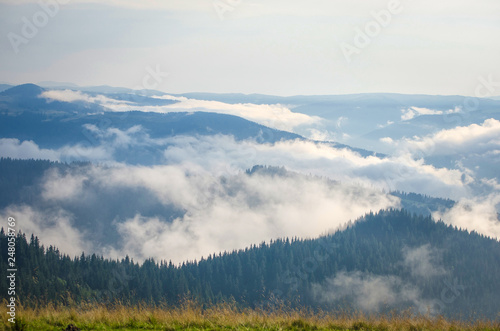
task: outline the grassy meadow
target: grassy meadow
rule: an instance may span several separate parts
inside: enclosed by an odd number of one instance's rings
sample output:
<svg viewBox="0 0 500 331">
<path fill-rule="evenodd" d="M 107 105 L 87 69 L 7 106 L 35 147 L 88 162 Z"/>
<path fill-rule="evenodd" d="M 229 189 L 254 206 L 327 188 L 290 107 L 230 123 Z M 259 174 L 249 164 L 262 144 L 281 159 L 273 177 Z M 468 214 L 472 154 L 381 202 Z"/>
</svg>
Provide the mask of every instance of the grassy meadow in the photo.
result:
<svg viewBox="0 0 500 331">
<path fill-rule="evenodd" d="M 7 309 L 4 303 L 0 309 L 2 319 L 1 326 L 2 330 L 64 330 L 71 324 L 82 330 L 369 330 L 382 331 L 405 330 L 411 331 L 426 330 L 443 330 L 447 331 L 470 330 L 500 330 L 500 322 L 478 321 L 471 323 L 460 321 L 450 321 L 440 317 L 415 316 L 409 312 L 405 313 L 398 313 L 376 316 L 370 316 L 359 313 L 354 314 L 317 312 L 313 313 L 308 311 L 287 309 L 283 308 L 268 312 L 260 310 L 238 309 L 231 305 L 219 305 L 206 309 L 202 309 L 194 304 L 189 303 L 176 307 L 153 307 L 145 305 L 129 306 L 121 304 L 107 305 L 83 305 L 71 307 L 49 305 L 36 308 L 17 307 L 15 326 L 8 321 Z"/>
</svg>

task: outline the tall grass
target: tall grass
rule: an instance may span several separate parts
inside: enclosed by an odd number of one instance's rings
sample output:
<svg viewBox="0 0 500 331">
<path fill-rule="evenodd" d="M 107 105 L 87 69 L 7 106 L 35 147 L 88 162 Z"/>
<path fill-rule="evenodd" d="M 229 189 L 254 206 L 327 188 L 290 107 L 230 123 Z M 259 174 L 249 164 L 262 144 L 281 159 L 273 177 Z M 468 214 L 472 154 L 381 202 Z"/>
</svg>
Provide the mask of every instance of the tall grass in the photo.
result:
<svg viewBox="0 0 500 331">
<path fill-rule="evenodd" d="M 484 321 L 467 322 L 447 320 L 441 317 L 416 316 L 410 312 L 396 313 L 381 315 L 367 315 L 360 313 L 348 313 L 342 312 L 332 313 L 293 309 L 282 306 L 269 311 L 258 309 L 240 309 L 232 304 L 222 304 L 203 309 L 194 302 L 188 300 L 176 307 L 161 305 L 157 306 L 143 305 L 131 306 L 119 303 L 107 305 L 83 304 L 76 306 L 56 306 L 51 304 L 41 307 L 33 308 L 17 307 L 16 324 L 12 325 L 8 320 L 6 304 L 0 306 L 1 322 L 0 327 L 4 330 L 64 330 L 70 323 L 83 330 L 366 330 L 385 331 L 406 330 L 410 331 L 427 330 L 438 330 L 455 331 L 462 330 L 487 331 L 500 330 L 500 322 Z"/>
</svg>

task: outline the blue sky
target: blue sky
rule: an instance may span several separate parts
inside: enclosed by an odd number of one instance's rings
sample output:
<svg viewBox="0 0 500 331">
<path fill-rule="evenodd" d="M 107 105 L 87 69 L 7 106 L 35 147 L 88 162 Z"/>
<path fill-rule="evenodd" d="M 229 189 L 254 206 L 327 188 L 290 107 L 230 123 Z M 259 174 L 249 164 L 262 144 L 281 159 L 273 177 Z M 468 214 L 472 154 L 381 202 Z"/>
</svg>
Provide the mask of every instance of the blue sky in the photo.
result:
<svg viewBox="0 0 500 331">
<path fill-rule="evenodd" d="M 36 0 L 0 0 L 0 81 L 18 84 L 27 82 L 56 81 L 72 82 L 81 85 L 109 85 L 135 88 L 142 85 L 149 70 L 158 68 L 163 74 L 155 88 L 166 92 L 177 93 L 196 91 L 258 93 L 281 95 L 314 94 L 334 94 L 380 92 L 474 95 L 478 77 L 491 75 L 500 82 L 500 42 L 500 2 L 496 0 L 465 1 L 357 0 L 310 1 L 284 0 L 104 0 L 100 1 L 78 0 L 40 0 L 54 11 L 48 14 Z M 33 36 L 26 34 L 26 21 L 33 25 L 37 18 L 39 26 Z M 360 30 L 371 35 L 365 44 L 355 42 Z"/>
</svg>

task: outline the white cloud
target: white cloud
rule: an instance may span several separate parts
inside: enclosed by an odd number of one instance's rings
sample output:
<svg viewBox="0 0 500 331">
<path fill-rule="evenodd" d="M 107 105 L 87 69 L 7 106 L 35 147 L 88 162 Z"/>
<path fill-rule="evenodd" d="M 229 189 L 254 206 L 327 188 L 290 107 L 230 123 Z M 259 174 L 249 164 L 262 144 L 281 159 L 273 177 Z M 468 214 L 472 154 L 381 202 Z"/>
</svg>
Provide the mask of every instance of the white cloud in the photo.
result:
<svg viewBox="0 0 500 331">
<path fill-rule="evenodd" d="M 305 114 L 292 112 L 288 107 L 278 104 L 256 104 L 246 103 L 230 104 L 222 102 L 192 99 L 184 97 L 176 97 L 168 95 L 156 96 L 157 99 L 174 100 L 179 102 L 170 105 L 158 106 L 145 106 L 134 103 L 109 98 L 102 95 L 92 96 L 78 91 L 64 90 L 52 90 L 43 92 L 40 96 L 49 100 L 54 100 L 68 102 L 82 101 L 98 104 L 110 110 L 119 112 L 134 111 L 165 113 L 174 112 L 192 112 L 196 111 L 209 112 L 238 116 L 257 123 L 273 128 L 281 130 L 285 130 L 293 132 L 296 127 L 303 125 L 312 125 L 320 122 L 321 118 L 314 116 L 309 116 Z"/>
<path fill-rule="evenodd" d="M 387 144 L 393 144 L 394 142 L 394 140 L 390 137 L 382 137 L 384 138 L 380 138 L 380 141 Z"/>
<path fill-rule="evenodd" d="M 375 156 L 364 157 L 348 149 L 333 147 L 326 143 L 318 143 L 304 140 L 280 141 L 273 144 L 260 144 L 253 141 L 237 141 L 232 137 L 219 135 L 195 137 L 191 136 L 179 136 L 157 139 L 153 139 L 139 126 L 132 127 L 127 130 L 120 130 L 113 127 L 102 130 L 92 126 L 86 126 L 99 140 L 99 145 L 84 144 L 70 145 L 54 150 L 40 150 L 35 144 L 6 139 L 0 140 L 0 151 L 6 156 L 28 158 L 47 158 L 64 161 L 83 160 L 111 163 L 116 162 L 115 155 L 119 155 L 121 160 L 128 160 L 129 147 L 142 148 L 154 147 L 151 151 L 151 157 L 157 162 L 165 162 L 169 164 L 195 165 L 219 174 L 234 174 L 249 168 L 256 164 L 279 166 L 285 166 L 290 170 L 308 174 L 312 174 L 346 182 L 355 182 L 368 187 L 390 190 L 399 190 L 455 199 L 468 196 L 471 192 L 467 185 L 472 182 L 471 172 L 467 170 L 440 168 L 426 164 L 423 159 L 415 160 L 408 154 L 383 158 Z M 29 146 L 24 153 L 19 153 L 24 145 Z"/>
<path fill-rule="evenodd" d="M 35 234 L 45 246 L 51 245 L 55 246 L 62 252 L 71 256 L 77 256 L 84 252 L 92 251 L 92 245 L 84 233 L 79 232 L 72 224 L 72 216 L 63 210 L 58 209 L 46 210 L 39 210 L 33 207 L 24 205 L 18 206 L 10 206 L 0 212 L 2 219 L 6 219 L 13 216 L 16 220 L 16 230 L 21 231 L 27 234 Z"/>
<path fill-rule="evenodd" d="M 40 148 L 37 144 L 32 141 L 19 141 L 18 139 L 4 138 L 0 138 L 0 155 L 3 157 L 7 157 L 19 159 L 42 159 L 54 161 L 70 162 L 77 160 L 104 161 L 111 161 L 112 156 L 104 146 L 91 146 L 90 143 L 84 141 L 80 144 L 72 145 L 74 146 L 67 145 L 57 149 L 46 149 Z"/>
<path fill-rule="evenodd" d="M 442 114 L 442 111 L 437 111 L 425 108 L 412 107 L 405 109 L 401 109 L 402 114 L 400 119 L 404 121 L 413 119 L 415 116 L 424 115 L 429 115 Z"/>
<path fill-rule="evenodd" d="M 43 184 L 42 198 L 55 204 L 92 195 L 99 199 L 100 186 L 119 191 L 139 188 L 148 191 L 163 204 L 185 211 L 185 215 L 172 221 L 164 219 L 161 215 L 154 216 L 138 209 L 136 215 L 117 220 L 117 229 L 123 239 L 124 247 L 108 247 L 104 253 L 115 257 L 127 254 L 140 259 L 150 256 L 177 261 L 197 258 L 215 252 L 240 248 L 264 240 L 286 236 L 315 237 L 367 212 L 398 205 L 398 201 L 382 193 L 382 189 L 422 193 L 434 196 L 471 199 L 473 191 L 468 181 L 462 179 L 469 174 L 455 169 L 437 168 L 407 155 L 383 158 L 373 156 L 363 157 L 352 150 L 335 148 L 328 144 L 301 140 L 279 142 L 272 144 L 259 144 L 254 141 L 237 141 L 232 137 L 219 135 L 211 136 L 178 136 L 152 140 L 139 125 L 128 130 L 88 128 L 103 138 L 103 145 L 92 147 L 90 152 L 107 157 L 108 162 L 113 162 L 112 157 L 117 150 L 126 149 L 130 146 L 159 147 L 162 154 L 161 165 L 149 167 L 143 166 L 116 165 L 108 168 L 91 166 L 83 172 L 73 173 L 49 172 Z M 479 201 L 477 210 L 467 213 L 458 207 L 434 217 L 442 217 L 447 223 L 455 224 L 493 236 L 499 235 L 498 225 L 491 220 L 495 212 L 494 201 L 489 201 L 487 207 Z M 299 174 L 287 177 L 258 175 L 248 176 L 241 173 L 256 164 L 283 166 L 300 174 L 308 174 L 342 182 L 334 183 L 318 178 L 306 178 Z M 75 148 L 68 146 L 56 151 L 47 150 L 43 153 L 52 153 L 56 159 L 64 155 L 70 155 Z M 0 140 L 0 144 L 13 143 L 14 150 L 20 145 L 20 141 Z M 478 183 L 473 184 L 487 186 L 493 191 L 497 187 L 490 182 Z M 153 237 L 142 237 L 154 232 Z M 221 182 L 220 176 L 227 179 Z"/>
<path fill-rule="evenodd" d="M 385 307 L 401 307 L 403 304 L 417 306 L 420 311 L 426 311 L 426 307 L 433 307 L 432 301 L 422 299 L 419 289 L 412 285 L 404 282 L 399 277 L 390 275 L 384 276 L 374 275 L 357 271 L 348 273 L 343 271 L 338 273 L 333 277 L 326 280 L 325 284 L 313 284 L 313 291 L 320 302 L 330 303 L 348 300 L 353 304 L 355 308 L 367 313 L 378 312 Z"/>
<path fill-rule="evenodd" d="M 138 260 L 153 257 L 157 259 L 170 259 L 175 262 L 199 258 L 215 252 L 244 248 L 254 243 L 277 238 L 298 236 L 313 238 L 342 226 L 347 222 L 372 211 L 399 206 L 399 199 L 375 189 L 368 189 L 355 184 L 342 184 L 320 178 L 291 173 L 285 176 L 257 173 L 250 175 L 241 172 L 231 175 L 227 173 L 222 177 L 194 164 L 146 167 L 138 166 L 104 167 L 91 166 L 70 174 L 54 171 L 47 174 L 43 183 L 42 197 L 55 205 L 68 206 L 73 202 L 84 203 L 86 199 L 99 200 L 104 188 L 110 192 L 148 192 L 165 206 L 171 206 L 177 210 L 183 210 L 184 214 L 172 220 L 166 219 L 168 215 L 142 216 L 149 211 L 138 209 L 135 216 L 122 219 L 118 218 L 113 221 L 121 238 L 120 244 L 103 247 L 99 252 L 113 258 L 128 255 Z M 50 244 L 49 238 L 41 237 L 43 241 Z"/>
<path fill-rule="evenodd" d="M 418 152 L 425 155 L 430 155 L 473 154 L 496 151 L 500 150 L 500 121 L 491 118 L 486 120 L 481 124 L 472 124 L 468 126 L 456 127 L 455 128 L 442 130 L 436 133 L 422 138 L 418 137 L 411 139 L 407 139 L 403 141 L 403 148 L 405 147 L 413 153 Z"/>
<path fill-rule="evenodd" d="M 404 260 L 403 264 L 410 269 L 412 276 L 420 278 L 430 278 L 447 274 L 445 270 L 440 264 L 440 252 L 432 247 L 428 243 L 419 247 L 411 248 L 406 247 L 403 251 Z"/>
<path fill-rule="evenodd" d="M 460 107 L 456 107 L 453 109 L 445 110 L 447 111 L 428 109 L 430 108 L 416 107 L 412 107 L 405 109 L 401 109 L 402 114 L 401 116 L 401 120 L 406 121 L 406 120 L 410 120 L 417 116 L 424 115 L 436 115 L 449 114 L 462 112 Z"/>
<path fill-rule="evenodd" d="M 6 138 L 2 138 L 0 141 L 0 155 L 3 157 L 7 157 L 19 159 L 43 159 L 50 160 L 54 161 L 59 160 L 60 154 L 59 152 L 49 149 L 40 149 L 39 146 L 32 141 L 21 141 L 17 139 Z"/>
<path fill-rule="evenodd" d="M 341 129 L 343 125 L 348 122 L 348 118 L 343 116 L 342 116 L 338 118 L 336 122 L 336 127 L 339 129 Z"/>
<path fill-rule="evenodd" d="M 442 303 L 438 300 L 429 300 L 422 297 L 420 289 L 415 284 L 428 283 L 431 279 L 435 281 L 436 277 L 445 276 L 449 273 L 440 265 L 441 251 L 434 248 L 428 243 L 415 248 L 404 247 L 402 251 L 403 259 L 400 264 L 409 270 L 413 278 L 412 284 L 404 281 L 398 276 L 392 275 L 375 275 L 370 273 L 358 271 L 351 272 L 341 271 L 321 284 L 313 284 L 312 289 L 317 300 L 324 303 L 337 303 L 342 302 L 343 306 L 347 302 L 352 304 L 354 309 L 369 313 L 378 312 L 389 307 L 396 308 L 407 305 L 417 308 L 420 313 L 425 314 L 430 313 L 434 315 L 442 309 Z"/>
<path fill-rule="evenodd" d="M 335 132 L 333 132 L 326 130 L 321 130 L 313 128 L 307 130 L 307 138 L 316 141 L 336 141 L 337 135 Z"/>
<path fill-rule="evenodd" d="M 247 103 L 229 104 L 217 101 L 211 101 L 191 99 L 182 97 L 176 98 L 179 102 L 174 104 L 162 107 L 162 109 L 168 109 L 180 111 L 207 111 L 226 114 L 235 115 L 266 126 L 282 130 L 293 131 L 295 127 L 302 125 L 309 125 L 317 123 L 321 120 L 319 117 L 306 115 L 301 113 L 295 113 L 285 106 L 278 104 L 255 104 Z M 165 96 L 168 100 L 172 96 Z"/>
<path fill-rule="evenodd" d="M 389 190 L 401 190 L 437 196 L 458 198 L 467 194 L 467 190 L 462 180 L 463 173 L 459 170 L 451 170 L 444 168 L 437 168 L 426 164 L 421 160 L 415 160 L 407 155 L 387 158 L 382 158 L 374 156 L 363 157 L 357 153 L 347 149 L 337 149 L 327 144 L 308 141 L 281 141 L 274 144 L 256 144 L 250 141 L 235 142 L 234 139 L 223 136 L 212 136 L 200 138 L 176 136 L 170 140 L 170 146 L 165 150 L 164 155 L 168 163 L 176 163 L 189 162 L 214 171 L 228 171 L 233 173 L 239 170 L 249 168 L 256 164 L 261 164 L 277 166 L 285 166 L 289 169 L 301 173 L 312 174 L 346 182 L 356 182 L 366 186 Z"/>
<path fill-rule="evenodd" d="M 380 128 L 384 128 L 393 124 L 394 124 L 394 121 L 389 120 L 384 124 L 378 124 L 377 127 Z"/>
<path fill-rule="evenodd" d="M 89 180 L 109 188 L 125 189 L 142 188 L 153 194 L 162 203 L 186 211 L 185 215 L 169 224 L 160 216 L 144 216 L 139 209 L 135 216 L 119 222 L 118 229 L 126 244 L 122 251 L 110 246 L 108 254 L 128 254 L 140 259 L 149 256 L 168 258 L 161 252 L 170 252 L 169 258 L 178 261 L 188 258 L 193 259 L 212 252 L 240 248 L 253 243 L 284 236 L 314 237 L 351 219 L 355 219 L 368 211 L 398 205 L 396 201 L 381 193 L 381 189 L 417 192 L 448 197 L 463 197 L 469 195 L 469 187 L 462 181 L 462 171 L 436 168 L 406 156 L 389 158 L 365 157 L 346 149 L 337 149 L 326 144 L 307 141 L 283 141 L 272 144 L 258 144 L 252 141 L 235 141 L 233 137 L 219 136 L 196 137 L 175 136 L 161 141 L 164 146 L 164 165 L 151 167 L 123 165 L 106 169 L 93 167 L 87 173 L 68 175 L 56 173 L 49 177 L 54 184 L 46 184 L 44 196 L 63 201 L 84 192 L 83 183 Z M 283 178 L 258 175 L 246 176 L 241 173 L 256 164 L 285 166 L 290 170 L 340 181 L 345 184 L 335 184 L 316 178 L 308 178 L 298 175 Z M 134 138 L 141 128 L 135 128 L 129 132 L 119 131 L 120 141 L 135 144 Z M 142 232 L 134 230 L 141 225 L 147 233 L 156 233 L 162 240 L 139 238 Z M 467 225 L 469 229 L 481 229 L 484 225 L 482 220 Z M 220 182 L 220 176 L 224 176 L 227 181 Z M 61 185 L 68 188 L 67 192 L 60 189 Z M 114 130 L 106 130 L 101 134 L 108 134 Z M 142 249 L 139 243 L 147 243 Z M 195 244 L 192 238 L 200 239 Z M 89 192 L 100 192 L 98 188 Z"/>
<path fill-rule="evenodd" d="M 475 231 L 479 233 L 493 238 L 500 239 L 500 222 L 496 208 L 500 203 L 500 194 L 497 192 L 484 197 L 464 198 L 459 201 L 450 209 L 433 213 L 433 218 L 437 220 L 440 219 L 446 223 L 462 229 L 467 229 L 470 231 Z"/>
<path fill-rule="evenodd" d="M 94 103 L 101 104 L 105 106 L 116 105 L 126 105 L 131 103 L 127 101 L 117 100 L 101 95 L 92 96 L 88 94 L 84 93 L 80 91 L 66 90 L 49 90 L 41 93 L 39 97 L 47 99 L 50 103 L 50 101 L 58 101 L 71 103 L 72 102 L 81 101 L 89 103 Z"/>
<path fill-rule="evenodd" d="M 58 169 L 52 169 L 45 175 L 44 180 L 42 194 L 43 199 L 48 200 L 54 200 L 71 199 L 75 197 L 77 193 L 81 191 L 83 187 L 84 182 L 89 178 L 82 174 L 79 175 L 61 174 Z"/>
<path fill-rule="evenodd" d="M 114 163 L 114 155 L 130 153 L 129 147 L 133 146 L 137 148 L 154 147 L 155 160 L 170 164 L 195 165 L 218 174 L 234 174 L 249 168 L 256 164 L 284 166 L 293 171 L 327 177 L 336 180 L 359 183 L 367 187 L 375 187 L 388 190 L 400 190 L 456 199 L 468 195 L 467 183 L 471 182 L 469 173 L 456 169 L 438 168 L 424 163 L 422 159 L 414 160 L 409 154 L 385 158 L 374 156 L 363 157 L 357 153 L 345 148 L 335 148 L 328 144 L 302 140 L 288 141 L 280 141 L 273 144 L 260 144 L 253 141 L 237 141 L 232 137 L 220 135 L 195 137 L 189 136 L 177 136 L 153 140 L 140 126 L 135 126 L 123 131 L 115 128 L 100 130 L 96 127 L 87 126 L 99 139 L 99 145 L 79 144 L 72 146 L 65 146 L 56 150 L 40 150 L 36 144 L 30 142 L 28 152 L 20 153 L 22 143 L 16 140 L 0 139 L 0 151 L 6 156 L 28 158 L 47 158 L 64 161 L 81 160 Z"/>
<path fill-rule="evenodd" d="M 375 190 L 370 190 L 353 185 L 337 184 L 318 178 L 306 177 L 302 175 L 276 176 L 257 174 L 249 176 L 241 173 L 222 180 L 200 169 L 196 172 L 192 169 L 187 171 L 180 166 L 160 166 L 152 168 L 138 167 L 129 167 L 106 170 L 97 170 L 93 175 L 98 176 L 100 182 L 107 187 L 143 187 L 153 192 L 162 202 L 186 211 L 185 215 L 169 223 L 159 217 L 144 217 L 139 214 L 118 225 L 118 230 L 123 238 L 124 248 L 118 252 L 120 256 L 127 254 L 138 259 L 143 259 L 151 256 L 160 259 L 171 259 L 178 262 L 188 259 L 200 258 L 214 252 L 243 248 L 253 243 L 276 238 L 297 236 L 313 238 L 332 230 L 367 212 L 398 205 L 398 199 Z"/>
</svg>

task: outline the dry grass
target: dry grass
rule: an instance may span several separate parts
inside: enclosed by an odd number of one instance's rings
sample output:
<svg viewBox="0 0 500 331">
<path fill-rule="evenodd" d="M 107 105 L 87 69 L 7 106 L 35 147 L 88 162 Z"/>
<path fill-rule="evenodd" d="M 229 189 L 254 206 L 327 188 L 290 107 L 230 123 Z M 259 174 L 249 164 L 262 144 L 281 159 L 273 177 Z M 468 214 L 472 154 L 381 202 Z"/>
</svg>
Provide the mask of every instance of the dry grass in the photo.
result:
<svg viewBox="0 0 500 331">
<path fill-rule="evenodd" d="M 177 307 L 155 306 L 140 305 L 130 306 L 122 304 L 104 305 L 94 305 L 86 304 L 72 307 L 48 305 L 43 307 L 33 308 L 17 307 L 16 325 L 9 324 L 5 303 L 0 307 L 1 321 L 0 327 L 6 330 L 64 330 L 68 324 L 74 324 L 82 330 L 233 330 L 367 330 L 383 331 L 404 330 L 412 331 L 425 330 L 444 330 L 448 331 L 469 330 L 500 330 L 500 322 L 478 321 L 472 323 L 456 321 L 449 321 L 442 318 L 431 318 L 423 316 L 415 316 L 408 312 L 378 316 L 369 316 L 358 313 L 354 314 L 318 312 L 314 313 L 304 310 L 287 309 L 283 307 L 270 311 L 246 309 L 239 309 L 230 304 L 219 305 L 204 309 L 192 302 L 188 301 Z"/>
</svg>

